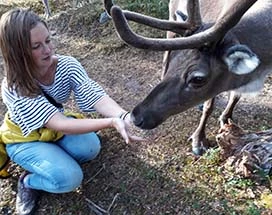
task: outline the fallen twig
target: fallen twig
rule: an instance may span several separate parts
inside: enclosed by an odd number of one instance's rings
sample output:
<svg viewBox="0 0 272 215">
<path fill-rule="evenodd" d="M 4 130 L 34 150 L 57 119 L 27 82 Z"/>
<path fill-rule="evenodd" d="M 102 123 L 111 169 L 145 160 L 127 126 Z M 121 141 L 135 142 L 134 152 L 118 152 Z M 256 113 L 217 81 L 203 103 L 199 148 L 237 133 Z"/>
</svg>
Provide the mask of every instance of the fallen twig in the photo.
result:
<svg viewBox="0 0 272 215">
<path fill-rule="evenodd" d="M 112 201 L 107 210 L 107 211 L 110 215 L 110 211 L 114 204 L 116 200 L 119 195 L 119 193 L 117 193 L 114 197 Z"/>
<path fill-rule="evenodd" d="M 110 215 L 110 211 L 112 208 L 116 200 L 119 195 L 119 193 L 117 193 L 114 197 L 112 201 L 107 210 L 104 209 L 98 205 L 94 203 L 94 202 L 87 198 L 85 198 L 88 203 L 89 208 L 96 214 L 99 215 Z"/>
<path fill-rule="evenodd" d="M 84 199 L 89 203 L 88 205 L 92 211 L 96 213 L 98 215 L 109 214 L 108 211 L 107 211 L 99 206 L 100 205 L 95 204 L 94 202 L 87 198 Z"/>
<path fill-rule="evenodd" d="M 87 184 L 94 179 L 97 175 L 101 173 L 104 168 L 105 170 L 105 165 L 104 163 L 100 169 L 99 169 L 97 173 L 85 182 L 85 184 Z"/>
</svg>

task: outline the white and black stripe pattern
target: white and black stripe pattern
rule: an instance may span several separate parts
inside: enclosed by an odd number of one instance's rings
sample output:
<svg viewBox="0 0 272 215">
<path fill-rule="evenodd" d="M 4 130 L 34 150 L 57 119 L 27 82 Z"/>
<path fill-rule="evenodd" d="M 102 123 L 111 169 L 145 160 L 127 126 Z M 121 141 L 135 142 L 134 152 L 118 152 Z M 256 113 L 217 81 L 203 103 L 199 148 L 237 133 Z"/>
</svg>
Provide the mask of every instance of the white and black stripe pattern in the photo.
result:
<svg viewBox="0 0 272 215">
<path fill-rule="evenodd" d="M 55 76 L 55 80 L 53 84 L 49 86 L 45 86 L 41 84 L 41 88 L 57 102 L 60 103 L 65 103 L 69 98 L 72 92 L 73 92 L 79 108 L 84 112 L 94 111 L 93 107 L 99 99 L 106 95 L 105 91 L 94 81 L 89 78 L 86 72 L 79 62 L 75 58 L 67 56 L 58 55 L 58 62 Z M 38 96 L 35 98 L 22 97 L 17 95 L 15 91 L 9 91 L 5 79 L 2 83 L 2 98 L 8 109 L 12 121 L 19 125 L 22 131 L 23 135 L 27 136 L 32 131 L 42 127 L 56 112 L 64 110 L 59 110 L 54 106 L 43 96 Z"/>
</svg>

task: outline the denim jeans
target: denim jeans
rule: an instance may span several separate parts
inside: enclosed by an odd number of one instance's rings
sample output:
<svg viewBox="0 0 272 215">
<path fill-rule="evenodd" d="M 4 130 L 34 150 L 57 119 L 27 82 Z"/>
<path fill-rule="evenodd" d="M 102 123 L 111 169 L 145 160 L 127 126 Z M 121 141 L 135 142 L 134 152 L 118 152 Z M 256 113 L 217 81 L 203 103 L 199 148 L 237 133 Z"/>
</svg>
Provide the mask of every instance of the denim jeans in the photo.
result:
<svg viewBox="0 0 272 215">
<path fill-rule="evenodd" d="M 72 191 L 81 184 L 83 177 L 83 173 L 80 164 L 93 159 L 99 154 L 101 148 L 98 136 L 94 132 L 90 133 L 75 135 L 66 135 L 58 141 L 54 142 L 42 142 L 38 141 L 21 143 L 7 144 L 6 149 L 8 154 L 12 160 L 30 173 L 25 177 L 24 182 L 25 187 L 40 190 L 42 190 L 53 193 L 63 193 Z"/>
</svg>

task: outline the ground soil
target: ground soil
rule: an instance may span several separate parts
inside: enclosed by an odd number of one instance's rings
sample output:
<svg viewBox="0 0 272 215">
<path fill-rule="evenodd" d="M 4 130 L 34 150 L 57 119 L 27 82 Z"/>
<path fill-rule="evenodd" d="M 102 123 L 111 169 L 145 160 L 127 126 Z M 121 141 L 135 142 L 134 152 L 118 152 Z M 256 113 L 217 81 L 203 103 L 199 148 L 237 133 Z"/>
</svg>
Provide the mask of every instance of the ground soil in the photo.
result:
<svg viewBox="0 0 272 215">
<path fill-rule="evenodd" d="M 113 214 L 228 214 L 222 205 L 218 205 L 218 199 L 228 199 L 228 196 L 212 195 L 213 187 L 207 188 L 209 181 L 205 185 L 205 189 L 201 190 L 201 184 L 196 186 L 198 179 L 189 177 L 185 180 L 180 173 L 187 170 L 181 170 L 192 160 L 190 143 L 187 139 L 197 126 L 201 113 L 196 107 L 185 112 L 171 117 L 160 126 L 150 132 L 138 131 L 144 136 L 152 136 L 153 140 L 146 143 L 138 143 L 126 144 L 117 132 L 112 129 L 107 129 L 100 132 L 102 140 L 102 151 L 98 158 L 93 161 L 83 165 L 84 179 L 82 186 L 73 192 L 64 194 L 54 194 L 44 193 L 39 205 L 38 214 L 99 214 L 98 209 L 93 203 L 106 210 L 108 209 Z M 145 97 L 160 80 L 162 53 L 158 52 L 139 50 L 126 45 L 118 37 L 111 22 L 102 25 L 97 21 L 101 10 L 101 4 L 99 8 L 85 7 L 60 11 L 48 20 L 49 25 L 56 48 L 57 53 L 75 56 L 82 64 L 91 77 L 95 80 L 125 109 L 130 110 Z M 256 97 L 242 99 L 236 109 L 234 118 L 241 127 L 255 131 L 271 127 L 272 89 L 271 85 L 272 79 L 268 78 L 263 91 Z M 15 214 L 14 209 L 17 179 L 22 170 L 13 163 L 13 177 L 1 181 L 1 197 L 0 214 Z M 226 95 L 221 95 L 216 100 L 217 108 L 207 124 L 207 134 L 210 141 L 214 141 L 214 137 L 219 127 L 217 120 L 226 103 Z M 69 103 L 65 104 L 68 109 L 78 110 L 72 98 Z M 3 104 L 0 104 L 1 118 L 6 110 Z M 196 190 L 200 190 L 205 197 L 198 198 Z M 3 62 L 0 56 L 0 71 L 3 72 Z M 194 164 L 189 167 L 194 169 Z M 192 201 L 195 197 L 196 203 Z M 96 114 L 91 117 L 98 117 Z M 190 183 L 186 184 L 187 179 Z"/>
</svg>

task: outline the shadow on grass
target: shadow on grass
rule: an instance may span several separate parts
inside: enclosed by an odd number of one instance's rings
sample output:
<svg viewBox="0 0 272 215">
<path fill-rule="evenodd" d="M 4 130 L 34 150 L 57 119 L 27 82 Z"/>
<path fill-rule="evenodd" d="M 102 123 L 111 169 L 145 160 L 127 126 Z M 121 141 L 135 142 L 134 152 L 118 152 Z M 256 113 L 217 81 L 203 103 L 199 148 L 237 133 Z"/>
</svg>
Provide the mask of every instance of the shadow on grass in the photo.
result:
<svg viewBox="0 0 272 215">
<path fill-rule="evenodd" d="M 264 214 L 270 210 L 256 204 L 259 200 L 262 191 L 269 191 L 269 185 L 253 181 L 233 175 L 227 175 L 217 158 L 217 153 L 207 155 L 197 160 L 190 153 L 190 144 L 185 141 L 184 135 L 181 131 L 182 127 L 186 126 L 187 113 L 173 118 L 176 124 L 170 119 L 156 131 L 160 133 L 161 137 L 153 142 L 145 143 L 134 143 L 127 145 L 121 140 L 116 132 L 109 130 L 102 133 L 102 152 L 97 159 L 83 166 L 85 178 L 81 188 L 71 193 L 58 195 L 46 194 L 41 203 L 41 208 L 39 214 L 100 214 L 93 211 L 110 211 L 110 214 L 137 214 L 141 215 L 158 214 L 199 214 L 203 215 L 234 214 Z M 261 106 L 258 119 L 266 119 L 272 115 L 266 115 L 272 110 L 268 107 Z M 237 115 L 242 124 L 246 124 L 242 118 L 244 108 L 247 109 L 244 103 L 242 109 L 238 108 Z M 259 107 L 255 106 L 252 117 L 248 121 L 255 120 L 254 114 L 258 112 Z M 183 124 L 176 123 L 183 118 Z M 256 128 L 261 126 L 261 120 Z"/>
<path fill-rule="evenodd" d="M 137 143 L 125 144 L 117 132 L 109 129 L 101 132 L 102 142 L 102 151 L 97 159 L 82 166 L 85 175 L 82 185 L 74 192 L 63 194 L 54 194 L 44 193 L 37 214 L 56 214 L 60 215 L 65 214 L 77 215 L 82 214 L 107 214 L 100 211 L 110 211 L 110 214 L 129 214 L 133 215 L 166 214 L 199 214 L 203 215 L 234 214 L 264 214 L 270 210 L 256 204 L 260 199 L 260 195 L 264 192 L 270 192 L 271 187 L 266 184 L 244 179 L 234 175 L 227 175 L 217 158 L 217 154 L 210 154 L 196 160 L 190 153 L 190 144 L 187 140 L 197 123 L 200 114 L 196 108 L 188 111 L 169 118 L 165 123 L 153 131 L 160 137 L 153 141 L 145 143 Z M 235 116 L 243 128 L 251 130 L 260 130 L 268 125 L 272 118 L 270 106 L 242 103 L 237 106 Z M 21 170 L 15 166 L 15 177 L 1 181 L 1 208 L 0 213 L 6 215 L 15 213 L 14 209 L 17 178 Z M 207 131 L 208 137 L 213 138 L 218 127 L 217 120 L 221 106 L 211 117 Z"/>
</svg>

